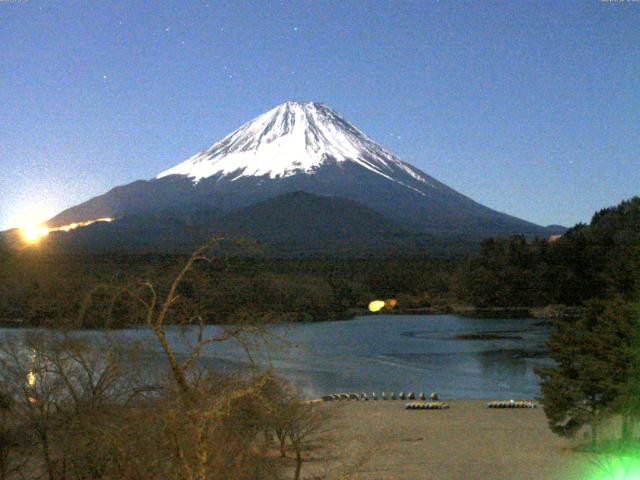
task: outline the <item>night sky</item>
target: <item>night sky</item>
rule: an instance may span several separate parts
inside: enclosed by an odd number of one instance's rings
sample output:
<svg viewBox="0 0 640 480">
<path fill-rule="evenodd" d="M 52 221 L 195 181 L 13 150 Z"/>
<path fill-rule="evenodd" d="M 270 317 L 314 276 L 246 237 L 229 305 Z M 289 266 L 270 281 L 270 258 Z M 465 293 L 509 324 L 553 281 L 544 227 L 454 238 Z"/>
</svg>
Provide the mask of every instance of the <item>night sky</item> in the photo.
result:
<svg viewBox="0 0 640 480">
<path fill-rule="evenodd" d="M 0 229 L 42 219 L 118 185 L 152 177 L 206 147 L 259 114 L 287 100 L 323 101 L 395 154 L 457 190 L 490 207 L 541 224 L 571 224 L 588 221 L 594 211 L 640 193 L 640 1 L 465 2 L 279 1 L 252 2 L 0 0 Z"/>
</svg>

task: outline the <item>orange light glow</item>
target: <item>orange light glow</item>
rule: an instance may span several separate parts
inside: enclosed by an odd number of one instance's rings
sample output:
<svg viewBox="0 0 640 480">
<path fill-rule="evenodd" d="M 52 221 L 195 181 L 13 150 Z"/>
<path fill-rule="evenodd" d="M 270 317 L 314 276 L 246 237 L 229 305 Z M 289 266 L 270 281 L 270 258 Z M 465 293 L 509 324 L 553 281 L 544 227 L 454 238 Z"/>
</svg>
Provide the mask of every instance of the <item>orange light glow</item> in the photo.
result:
<svg viewBox="0 0 640 480">
<path fill-rule="evenodd" d="M 41 239 L 49 234 L 49 230 L 46 225 L 30 224 L 21 228 L 20 231 L 22 237 L 25 242 L 31 244 L 39 242 Z"/>
<path fill-rule="evenodd" d="M 377 312 L 381 310 L 385 307 L 385 302 L 381 300 L 375 300 L 371 302 L 370 302 L 368 306 L 369 311 L 373 312 Z"/>
<path fill-rule="evenodd" d="M 113 221 L 113 218 L 107 217 L 97 219 L 73 223 L 63 226 L 50 228 L 42 224 L 28 224 L 22 227 L 20 230 L 21 235 L 24 241 L 29 244 L 35 244 L 39 242 L 51 232 L 55 232 L 59 231 L 68 232 L 77 228 L 83 227 L 100 222 L 109 222 Z"/>
<path fill-rule="evenodd" d="M 384 309 L 390 310 L 394 308 L 398 303 L 397 299 L 393 299 L 379 300 L 375 300 L 370 302 L 368 306 L 369 311 L 374 312 L 378 312 Z"/>
<path fill-rule="evenodd" d="M 113 221 L 113 218 L 107 217 L 81 222 L 72 223 L 68 225 L 63 226 L 50 229 L 50 231 L 62 231 L 67 232 L 74 229 L 81 227 L 87 226 L 95 223 L 102 222 L 109 222 Z"/>
</svg>

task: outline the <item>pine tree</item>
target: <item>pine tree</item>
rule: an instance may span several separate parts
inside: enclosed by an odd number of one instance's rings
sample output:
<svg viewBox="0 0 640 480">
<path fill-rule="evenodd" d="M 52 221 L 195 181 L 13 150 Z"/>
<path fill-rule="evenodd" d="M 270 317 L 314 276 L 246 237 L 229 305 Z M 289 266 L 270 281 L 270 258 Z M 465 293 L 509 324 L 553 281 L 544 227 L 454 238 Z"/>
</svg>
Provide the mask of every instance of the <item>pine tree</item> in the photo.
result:
<svg viewBox="0 0 640 480">
<path fill-rule="evenodd" d="M 638 320 L 633 308 L 619 300 L 606 301 L 594 300 L 587 303 L 584 315 L 577 321 L 569 319 L 559 319 L 547 343 L 551 357 L 557 365 L 539 370 L 544 407 L 551 430 L 562 436 L 572 436 L 584 426 L 590 425 L 592 442 L 597 442 L 597 424 L 604 416 L 636 408 L 636 399 L 632 399 L 634 389 L 639 387 L 628 380 L 633 372 L 635 346 L 638 342 Z M 628 402 L 621 402 L 624 395 L 628 396 Z"/>
<path fill-rule="evenodd" d="M 625 370 L 625 378 L 623 384 L 620 386 L 617 397 L 611 407 L 612 412 L 619 414 L 621 417 L 621 439 L 625 442 L 631 441 L 633 435 L 634 427 L 640 419 L 640 304 L 631 304 L 626 306 L 623 314 L 632 330 L 632 338 L 628 339 L 626 347 L 624 347 L 623 356 L 626 361 Z"/>
</svg>

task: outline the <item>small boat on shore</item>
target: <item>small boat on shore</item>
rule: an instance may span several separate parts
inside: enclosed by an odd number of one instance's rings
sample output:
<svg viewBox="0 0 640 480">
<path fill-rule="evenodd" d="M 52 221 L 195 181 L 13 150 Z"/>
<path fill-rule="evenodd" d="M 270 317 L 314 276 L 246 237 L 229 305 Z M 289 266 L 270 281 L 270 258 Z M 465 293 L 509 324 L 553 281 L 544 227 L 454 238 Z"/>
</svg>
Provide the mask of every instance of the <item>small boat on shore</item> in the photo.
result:
<svg viewBox="0 0 640 480">
<path fill-rule="evenodd" d="M 492 401 L 487 404 L 487 408 L 507 408 L 505 409 L 514 408 L 537 408 L 537 404 L 535 402 L 529 401 L 520 400 L 516 401 L 512 400 L 505 400 L 501 401 Z"/>
<path fill-rule="evenodd" d="M 413 402 L 405 403 L 405 408 L 409 410 L 434 410 L 449 409 L 449 404 L 445 402 L 439 401 L 417 401 Z"/>
</svg>

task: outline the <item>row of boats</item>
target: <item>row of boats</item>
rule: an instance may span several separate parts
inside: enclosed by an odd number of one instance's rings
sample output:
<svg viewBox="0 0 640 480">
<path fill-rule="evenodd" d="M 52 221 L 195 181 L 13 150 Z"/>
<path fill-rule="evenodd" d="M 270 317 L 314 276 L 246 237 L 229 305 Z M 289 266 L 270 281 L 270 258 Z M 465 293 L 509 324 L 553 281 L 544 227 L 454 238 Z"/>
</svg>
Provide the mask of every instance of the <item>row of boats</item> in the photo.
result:
<svg viewBox="0 0 640 480">
<path fill-rule="evenodd" d="M 399 392 L 396 396 L 396 392 L 381 392 L 379 398 L 376 392 L 372 392 L 370 397 L 367 393 L 364 392 L 360 393 L 343 393 L 321 396 L 322 401 L 353 400 L 359 400 L 363 401 L 374 400 L 420 400 L 425 401 L 427 400 L 426 395 L 422 392 L 417 395 L 413 392 L 409 392 L 406 394 L 403 392 Z M 429 401 L 437 401 L 438 397 L 437 393 L 432 393 L 429 397 Z"/>
<path fill-rule="evenodd" d="M 413 392 L 404 393 L 403 391 L 397 394 L 394 392 L 387 393 L 382 391 L 379 397 L 374 391 L 369 395 L 364 392 L 360 393 L 340 393 L 322 396 L 321 398 L 312 402 L 322 402 L 346 400 L 356 400 L 360 401 L 379 400 L 416 400 L 405 405 L 405 409 L 448 409 L 449 405 L 445 402 L 439 401 L 437 392 L 430 394 L 428 400 L 423 391 L 417 395 Z M 537 403 L 532 401 L 522 400 L 495 400 L 487 403 L 487 408 L 507 409 L 518 408 L 537 408 Z"/>
</svg>

